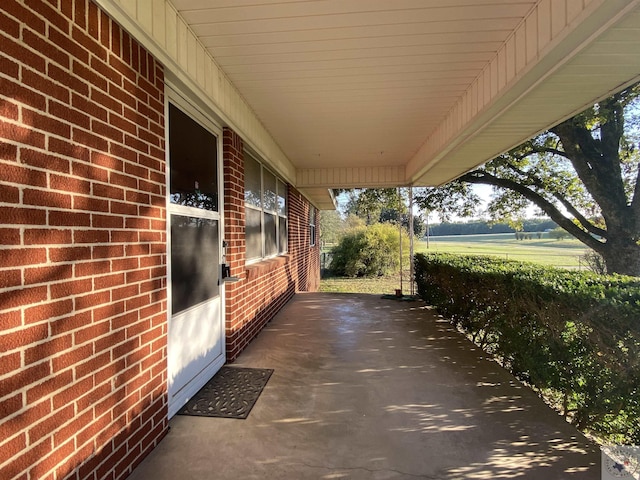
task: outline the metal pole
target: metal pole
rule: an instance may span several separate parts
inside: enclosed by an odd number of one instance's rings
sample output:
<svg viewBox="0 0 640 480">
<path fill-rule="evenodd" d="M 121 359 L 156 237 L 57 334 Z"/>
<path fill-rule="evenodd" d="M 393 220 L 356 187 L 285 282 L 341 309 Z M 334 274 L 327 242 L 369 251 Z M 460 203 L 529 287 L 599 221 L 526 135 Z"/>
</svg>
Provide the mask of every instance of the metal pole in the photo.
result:
<svg viewBox="0 0 640 480">
<path fill-rule="evenodd" d="M 398 198 L 399 196 L 398 205 L 398 212 L 399 222 L 398 220 L 399 228 L 399 253 L 400 257 L 399 261 L 400 269 L 400 292 L 403 293 L 403 277 L 402 266 L 403 268 L 402 261 L 403 254 L 402 241 L 402 225 L 400 209 L 401 189 L 402 188 L 398 187 Z"/>
<path fill-rule="evenodd" d="M 426 235 L 427 245 L 427 249 L 429 249 L 429 215 L 430 213 L 427 209 L 426 227 Z"/>
<path fill-rule="evenodd" d="M 409 228 L 410 250 L 410 293 L 412 296 L 415 294 L 414 279 L 414 235 L 413 212 L 413 196 L 412 185 L 409 188 Z"/>
</svg>

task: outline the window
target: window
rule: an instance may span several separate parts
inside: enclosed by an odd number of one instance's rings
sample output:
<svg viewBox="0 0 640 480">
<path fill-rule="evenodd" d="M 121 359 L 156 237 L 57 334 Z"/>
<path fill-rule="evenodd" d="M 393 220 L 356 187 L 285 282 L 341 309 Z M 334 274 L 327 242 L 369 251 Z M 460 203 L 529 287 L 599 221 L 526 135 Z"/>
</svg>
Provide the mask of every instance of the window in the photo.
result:
<svg viewBox="0 0 640 480">
<path fill-rule="evenodd" d="M 171 271 L 172 293 L 172 313 L 175 314 L 219 295 L 219 277 L 217 260 L 219 256 L 218 239 L 218 220 L 178 215 L 172 214 L 170 218 L 171 238 Z"/>
<path fill-rule="evenodd" d="M 277 182 L 277 188 L 278 194 L 277 198 L 278 208 L 278 231 L 279 253 L 282 254 L 287 252 L 288 248 L 288 231 L 287 208 L 286 202 L 287 194 L 287 185 L 278 179 Z"/>
<path fill-rule="evenodd" d="M 246 256 L 247 261 L 270 257 L 287 252 L 288 245 L 287 236 L 287 188 L 286 184 L 249 154 L 245 152 L 245 216 Z"/>
<path fill-rule="evenodd" d="M 210 301 L 219 295 L 219 223 L 220 217 L 218 200 L 218 147 L 217 138 L 214 134 L 173 104 L 169 102 L 169 156 L 170 160 L 169 183 L 170 267 L 171 291 L 171 314 L 178 314 L 204 302 Z"/>
<path fill-rule="evenodd" d="M 186 114 L 170 103 L 169 110 L 170 133 L 169 131 L 171 168 L 170 173 L 170 204 L 218 212 L 217 143 L 216 137 Z"/>
<path fill-rule="evenodd" d="M 310 204 L 309 217 L 309 232 L 310 246 L 315 246 L 316 242 L 316 211 L 314 206 Z"/>
</svg>

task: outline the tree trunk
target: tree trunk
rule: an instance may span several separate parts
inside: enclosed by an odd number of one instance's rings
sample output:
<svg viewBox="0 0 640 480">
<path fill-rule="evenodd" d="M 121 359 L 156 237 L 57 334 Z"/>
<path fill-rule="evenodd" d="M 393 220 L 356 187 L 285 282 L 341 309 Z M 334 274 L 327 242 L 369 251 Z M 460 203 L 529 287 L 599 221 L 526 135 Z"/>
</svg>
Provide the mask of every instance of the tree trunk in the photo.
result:
<svg viewBox="0 0 640 480">
<path fill-rule="evenodd" d="M 614 273 L 633 276 L 640 276 L 640 246 L 629 240 L 621 242 L 607 242 L 599 251 L 605 262 L 608 274 Z"/>
</svg>

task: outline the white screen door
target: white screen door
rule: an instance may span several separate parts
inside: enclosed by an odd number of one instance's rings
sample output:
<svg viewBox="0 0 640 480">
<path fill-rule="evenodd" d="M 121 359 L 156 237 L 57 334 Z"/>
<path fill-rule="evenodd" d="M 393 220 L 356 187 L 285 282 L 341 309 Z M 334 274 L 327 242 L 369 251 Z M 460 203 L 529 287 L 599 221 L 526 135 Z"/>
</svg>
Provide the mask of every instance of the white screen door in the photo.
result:
<svg viewBox="0 0 640 480">
<path fill-rule="evenodd" d="M 225 362 L 223 314 L 220 275 L 221 220 L 220 212 L 219 149 L 218 139 L 214 132 L 204 127 L 181 109 L 170 102 L 168 111 L 169 175 L 169 203 L 168 212 L 170 257 L 169 261 L 170 297 L 171 308 L 168 331 L 168 373 L 169 417 L 173 416 L 206 382 Z"/>
</svg>

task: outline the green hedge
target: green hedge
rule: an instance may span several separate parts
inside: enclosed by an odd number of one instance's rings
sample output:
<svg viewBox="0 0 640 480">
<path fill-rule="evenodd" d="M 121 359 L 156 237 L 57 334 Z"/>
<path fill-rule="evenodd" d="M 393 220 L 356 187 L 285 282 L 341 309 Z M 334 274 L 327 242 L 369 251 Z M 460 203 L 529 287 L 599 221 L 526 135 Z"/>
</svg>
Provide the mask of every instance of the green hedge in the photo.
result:
<svg viewBox="0 0 640 480">
<path fill-rule="evenodd" d="M 640 444 L 640 279 L 618 276 L 601 276 L 586 272 L 568 271 L 521 262 L 499 260 L 487 257 L 440 254 L 419 255 L 415 258 L 417 289 L 423 299 L 434 306 L 457 327 L 462 329 L 481 347 L 494 355 L 518 378 L 534 387 L 570 421 L 583 431 L 592 433 L 602 441 L 633 444 Z"/>
</svg>

